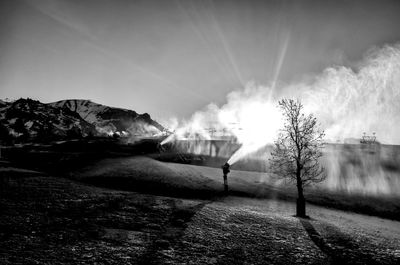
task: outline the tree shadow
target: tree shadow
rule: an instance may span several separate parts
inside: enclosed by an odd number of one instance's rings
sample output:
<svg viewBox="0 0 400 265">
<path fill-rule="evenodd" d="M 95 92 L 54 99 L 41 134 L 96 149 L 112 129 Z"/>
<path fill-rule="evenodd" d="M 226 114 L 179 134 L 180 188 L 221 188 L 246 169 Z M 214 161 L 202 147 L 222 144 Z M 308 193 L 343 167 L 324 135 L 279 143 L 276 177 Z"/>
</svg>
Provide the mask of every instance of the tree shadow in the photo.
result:
<svg viewBox="0 0 400 265">
<path fill-rule="evenodd" d="M 380 264 L 373 257 L 370 253 L 364 253 L 358 244 L 352 240 L 349 236 L 345 234 L 340 231 L 335 227 L 331 226 L 325 227 L 329 233 L 328 238 L 324 239 L 318 232 L 314 227 L 309 219 L 299 218 L 302 225 L 311 239 L 320 250 L 329 257 L 330 264 L 334 265 L 359 264 Z"/>
</svg>

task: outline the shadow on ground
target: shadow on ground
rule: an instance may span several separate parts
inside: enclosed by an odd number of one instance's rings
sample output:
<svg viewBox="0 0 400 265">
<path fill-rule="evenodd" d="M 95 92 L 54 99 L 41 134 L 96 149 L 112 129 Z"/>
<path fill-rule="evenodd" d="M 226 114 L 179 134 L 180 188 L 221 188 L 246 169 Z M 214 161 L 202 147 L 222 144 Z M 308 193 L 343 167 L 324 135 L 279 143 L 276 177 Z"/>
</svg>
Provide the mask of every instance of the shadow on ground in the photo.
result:
<svg viewBox="0 0 400 265">
<path fill-rule="evenodd" d="M 343 233 L 338 229 L 331 225 L 326 225 L 325 228 L 332 233 L 330 233 L 330 237 L 324 238 L 315 228 L 312 223 L 314 221 L 302 218 L 299 218 L 300 222 L 311 239 L 319 249 L 329 257 L 330 264 L 335 265 L 367 264 L 375 264 L 377 265 L 382 263 L 377 262 L 374 258 L 367 253 L 363 253 L 363 252 L 358 243 L 353 240 L 350 236 Z"/>
</svg>

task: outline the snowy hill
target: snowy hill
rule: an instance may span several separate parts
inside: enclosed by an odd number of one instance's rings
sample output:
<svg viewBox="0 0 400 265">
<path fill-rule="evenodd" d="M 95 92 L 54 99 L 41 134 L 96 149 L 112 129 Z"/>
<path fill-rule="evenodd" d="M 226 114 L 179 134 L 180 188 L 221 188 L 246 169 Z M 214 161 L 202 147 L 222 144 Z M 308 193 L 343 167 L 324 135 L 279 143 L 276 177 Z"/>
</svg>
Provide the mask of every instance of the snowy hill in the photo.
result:
<svg viewBox="0 0 400 265">
<path fill-rule="evenodd" d="M 1 100 L 0 101 L 0 108 L 2 108 L 8 104 L 4 101 L 2 100 Z"/>
<path fill-rule="evenodd" d="M 120 135 L 141 136 L 152 136 L 162 134 L 165 130 L 163 126 L 151 119 L 150 115 L 146 113 L 142 114 L 139 114 L 132 110 L 111 107 L 103 105 L 87 100 L 82 100 L 73 99 L 69 100 L 64 100 L 48 104 L 51 106 L 65 109 L 66 108 L 80 115 L 80 117 L 89 123 L 94 125 L 99 134 L 103 134 L 110 135 L 115 133 Z"/>
<path fill-rule="evenodd" d="M 30 99 L 20 99 L 13 102 L 4 104 L 0 103 L 0 136 L 3 140 L 13 138 L 21 141 L 36 140 L 46 140 L 80 137 L 95 133 L 95 127 L 91 124 L 84 120 L 75 112 L 68 109 L 52 107 L 52 106 Z"/>
<path fill-rule="evenodd" d="M 15 140 L 20 142 L 31 141 L 46 141 L 50 140 L 83 137 L 90 135 L 104 136 L 115 135 L 130 137 L 135 138 L 157 136 L 162 135 L 165 131 L 164 127 L 152 119 L 148 113 L 139 114 L 132 110 L 111 107 L 95 103 L 88 100 L 64 100 L 47 104 L 35 100 L 22 98 L 12 102 L 7 102 L 0 100 L 0 140 L 4 142 Z"/>
</svg>

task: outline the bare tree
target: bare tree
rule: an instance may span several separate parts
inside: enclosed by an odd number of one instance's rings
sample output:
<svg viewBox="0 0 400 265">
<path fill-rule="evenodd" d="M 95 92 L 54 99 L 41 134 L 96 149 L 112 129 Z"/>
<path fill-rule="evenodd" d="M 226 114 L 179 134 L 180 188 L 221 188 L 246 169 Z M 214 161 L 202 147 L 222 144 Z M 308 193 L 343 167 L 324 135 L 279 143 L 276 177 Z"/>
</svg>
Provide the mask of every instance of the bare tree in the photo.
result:
<svg viewBox="0 0 400 265">
<path fill-rule="evenodd" d="M 271 171 L 279 176 L 286 178 L 296 184 L 298 193 L 296 208 L 296 215 L 302 217 L 306 217 L 306 210 L 305 199 L 303 191 L 305 186 L 315 183 L 323 181 L 326 177 L 324 168 L 320 166 L 319 161 L 322 155 L 324 131 L 320 129 L 317 123 L 317 119 L 311 114 L 306 116 L 303 112 L 303 106 L 300 101 L 291 99 L 282 99 L 279 103 L 285 121 L 284 126 L 277 140 L 275 141 L 273 151 L 271 152 L 270 165 Z"/>
</svg>

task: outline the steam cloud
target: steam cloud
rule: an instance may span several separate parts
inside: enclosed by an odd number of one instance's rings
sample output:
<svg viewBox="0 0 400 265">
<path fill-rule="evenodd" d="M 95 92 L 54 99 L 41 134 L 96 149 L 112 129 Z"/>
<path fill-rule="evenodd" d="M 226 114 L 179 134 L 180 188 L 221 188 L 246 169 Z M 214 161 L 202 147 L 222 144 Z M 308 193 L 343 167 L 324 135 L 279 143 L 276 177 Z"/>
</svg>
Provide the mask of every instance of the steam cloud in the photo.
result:
<svg viewBox="0 0 400 265">
<path fill-rule="evenodd" d="M 385 144 L 400 144 L 400 44 L 371 49 L 362 61 L 353 67 L 341 66 L 329 67 L 320 74 L 302 81 L 285 84 L 273 82 L 268 86 L 259 85 L 253 82 L 248 83 L 244 89 L 231 92 L 227 96 L 227 103 L 220 107 L 214 104 L 208 105 L 204 110 L 196 112 L 189 120 L 180 123 L 174 122 L 175 132 L 161 143 L 187 139 L 196 141 L 184 141 L 189 153 L 207 154 L 208 150 L 212 150 L 213 142 L 201 140 L 215 139 L 221 131 L 231 135 L 231 139 L 242 146 L 227 160 L 231 165 L 240 160 L 252 161 L 266 161 L 269 154 L 265 147 L 276 139 L 278 131 L 284 125 L 277 103 L 280 98 L 297 98 L 301 100 L 307 113 L 314 113 L 326 134 L 326 141 L 334 143 L 358 142 L 364 132 L 371 134 L 375 132 L 379 141 Z M 398 196 L 400 191 L 399 165 L 400 149 L 391 145 L 370 147 L 364 146 L 331 145 L 324 152 L 323 164 L 328 172 L 328 178 L 322 185 L 328 189 L 353 193 L 376 195 L 381 194 Z M 232 144 L 215 149 L 219 152 L 208 152 L 214 156 L 230 157 L 227 153 L 232 153 Z M 208 129 L 214 128 L 215 132 Z"/>
<path fill-rule="evenodd" d="M 280 112 L 277 108 L 277 101 L 282 97 L 298 98 L 303 102 L 306 112 L 310 112 L 316 115 L 326 133 L 326 140 L 334 142 L 342 142 L 349 138 L 360 138 L 363 132 L 371 133 L 376 132 L 379 142 L 391 144 L 400 144 L 400 82 L 400 44 L 373 49 L 367 53 L 364 59 L 352 68 L 345 66 L 338 66 L 327 68 L 319 75 L 304 81 L 287 84 L 281 84 L 265 86 L 250 82 L 241 90 L 233 91 L 227 95 L 227 103 L 220 107 L 214 104 L 208 105 L 204 110 L 196 112 L 189 121 L 182 122 L 175 130 L 175 134 L 166 139 L 163 143 L 178 139 L 196 138 L 209 139 L 213 137 L 207 129 L 211 127 L 220 130 L 225 130 L 236 138 L 243 145 L 233 156 L 229 162 L 234 163 L 245 156 L 274 141 L 278 131 L 282 126 L 282 120 Z"/>
<path fill-rule="evenodd" d="M 400 103 L 400 44 L 392 46 L 386 46 L 380 49 L 372 50 L 359 65 L 356 70 L 344 66 L 326 69 L 321 76 L 318 76 L 313 84 L 303 87 L 303 101 L 310 111 L 316 114 L 326 131 L 327 137 L 332 140 L 343 140 L 349 137 L 360 137 L 363 132 L 371 133 L 375 131 L 381 143 L 394 144 L 400 144 Z"/>
</svg>

